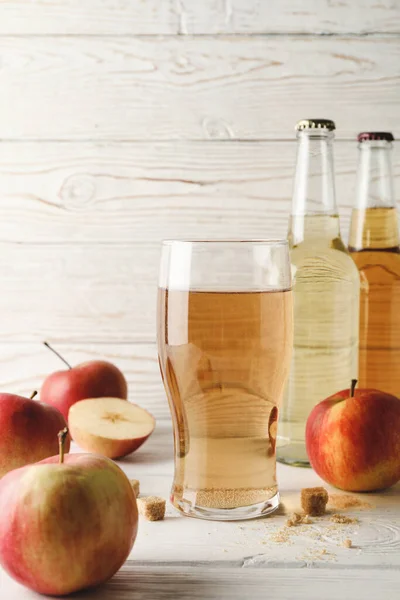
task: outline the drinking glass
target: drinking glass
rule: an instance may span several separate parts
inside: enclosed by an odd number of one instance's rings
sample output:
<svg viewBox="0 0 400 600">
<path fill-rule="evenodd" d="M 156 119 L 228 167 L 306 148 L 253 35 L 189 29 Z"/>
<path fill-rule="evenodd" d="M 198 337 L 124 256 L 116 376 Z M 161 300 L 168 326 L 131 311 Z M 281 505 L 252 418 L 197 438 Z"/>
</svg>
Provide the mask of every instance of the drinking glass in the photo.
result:
<svg viewBox="0 0 400 600">
<path fill-rule="evenodd" d="M 162 249 L 158 297 L 158 347 L 160 367 L 173 421 L 175 454 L 175 471 L 171 494 L 171 503 L 185 515 L 207 519 L 232 520 L 258 517 L 274 511 L 279 505 L 275 456 L 278 410 L 288 373 L 292 344 L 292 308 L 291 273 L 287 241 L 164 241 Z"/>
</svg>

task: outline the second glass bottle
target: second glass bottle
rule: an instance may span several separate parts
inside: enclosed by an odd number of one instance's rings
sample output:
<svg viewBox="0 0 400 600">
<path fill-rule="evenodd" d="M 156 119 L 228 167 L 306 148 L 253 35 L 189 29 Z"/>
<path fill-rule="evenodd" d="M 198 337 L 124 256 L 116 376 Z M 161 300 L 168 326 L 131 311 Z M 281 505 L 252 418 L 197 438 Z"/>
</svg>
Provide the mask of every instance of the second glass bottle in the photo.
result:
<svg viewBox="0 0 400 600">
<path fill-rule="evenodd" d="M 393 137 L 391 132 L 364 132 L 358 135 L 359 149 L 359 161 L 356 203 L 352 213 L 349 244 L 349 250 L 362 276 L 360 315 L 359 387 L 378 389 L 400 397 L 400 244 L 397 209 L 394 196 L 391 157 Z"/>
<path fill-rule="evenodd" d="M 301 120 L 297 125 L 298 148 L 292 207 L 288 236 L 291 253 L 294 299 L 294 344 L 290 375 L 285 394 L 278 431 L 277 457 L 281 462 L 301 466 L 309 466 L 305 445 L 305 426 L 309 413 L 316 404 L 336 392 L 349 387 L 352 379 L 357 377 L 358 365 L 359 297 L 360 280 L 358 271 L 341 238 L 335 192 L 332 144 L 335 126 L 333 121 L 322 119 Z"/>
</svg>

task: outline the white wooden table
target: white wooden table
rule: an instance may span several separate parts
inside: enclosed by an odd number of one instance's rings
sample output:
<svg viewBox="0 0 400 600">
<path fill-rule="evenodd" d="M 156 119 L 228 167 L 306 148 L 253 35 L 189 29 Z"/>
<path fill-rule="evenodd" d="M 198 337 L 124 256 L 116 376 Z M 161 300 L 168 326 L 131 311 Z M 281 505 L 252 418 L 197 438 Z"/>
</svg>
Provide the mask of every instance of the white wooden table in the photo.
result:
<svg viewBox="0 0 400 600">
<path fill-rule="evenodd" d="M 361 499 L 370 502 L 373 508 L 362 510 L 349 509 L 341 513 L 360 519 L 358 524 L 333 527 L 328 517 L 316 520 L 310 525 L 290 529 L 287 542 L 276 542 L 276 532 L 283 528 L 288 517 L 280 515 L 258 520 L 238 522 L 211 522 L 182 517 L 169 505 L 165 520 L 161 522 L 147 522 L 141 518 L 137 540 L 127 563 L 109 583 L 96 590 L 75 595 L 74 600 L 116 600 L 217 599 L 330 600 L 336 599 L 367 600 L 379 598 L 390 600 L 400 598 L 400 484 L 385 493 L 362 495 Z M 140 480 L 142 495 L 156 494 L 168 497 L 173 472 L 172 451 L 172 435 L 169 423 L 159 423 L 152 437 L 139 451 L 119 463 L 129 476 Z M 322 482 L 312 470 L 279 466 L 278 471 L 282 501 L 289 512 L 299 507 L 299 492 L 302 487 L 318 485 Z M 30 600 L 40 597 L 11 580 L 4 572 L 0 572 L 0 600 Z M 354 546 L 350 550 L 341 544 L 346 537 L 352 540 Z"/>
</svg>

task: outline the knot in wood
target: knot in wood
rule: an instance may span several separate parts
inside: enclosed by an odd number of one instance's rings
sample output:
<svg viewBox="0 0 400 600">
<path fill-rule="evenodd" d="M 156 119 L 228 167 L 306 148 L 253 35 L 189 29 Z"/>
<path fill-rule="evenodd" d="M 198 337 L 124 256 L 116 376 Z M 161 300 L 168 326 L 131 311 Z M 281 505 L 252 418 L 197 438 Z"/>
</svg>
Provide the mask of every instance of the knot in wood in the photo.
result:
<svg viewBox="0 0 400 600">
<path fill-rule="evenodd" d="M 60 196 L 63 205 L 66 209 L 74 211 L 85 211 L 94 203 L 95 199 L 96 185 L 94 177 L 90 175 L 76 174 L 66 178 L 60 190 Z"/>
</svg>

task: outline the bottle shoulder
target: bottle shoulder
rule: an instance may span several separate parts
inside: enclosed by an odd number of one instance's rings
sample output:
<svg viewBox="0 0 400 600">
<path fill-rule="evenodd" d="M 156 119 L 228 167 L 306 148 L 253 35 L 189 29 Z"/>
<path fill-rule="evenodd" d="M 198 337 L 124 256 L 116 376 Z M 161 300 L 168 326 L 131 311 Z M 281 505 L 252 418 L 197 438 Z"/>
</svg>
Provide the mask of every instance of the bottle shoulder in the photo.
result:
<svg viewBox="0 0 400 600">
<path fill-rule="evenodd" d="M 305 242 L 291 248 L 290 255 L 293 273 L 297 278 L 302 277 L 316 277 L 320 280 L 325 278 L 331 280 L 333 277 L 351 282 L 358 287 L 360 280 L 359 271 L 349 252 L 340 239 L 340 243 L 330 244 L 314 244 Z"/>
<path fill-rule="evenodd" d="M 314 257 L 329 257 L 331 260 L 334 256 L 339 261 L 344 261 L 352 262 L 351 254 L 340 237 L 331 239 L 306 239 L 296 244 L 292 244 L 289 240 L 290 257 L 291 255 L 292 262 L 295 262 Z"/>
<path fill-rule="evenodd" d="M 394 251 L 394 249 L 382 250 L 364 250 L 351 252 L 351 256 L 362 276 L 369 281 L 384 281 L 393 279 L 398 280 L 400 279 L 400 249 L 395 249 L 399 251 Z"/>
<path fill-rule="evenodd" d="M 353 249 L 362 250 L 371 250 L 397 252 L 399 245 L 399 230 L 397 210 L 396 207 L 376 207 L 363 209 L 353 208 L 350 225 L 349 246 Z"/>
</svg>

